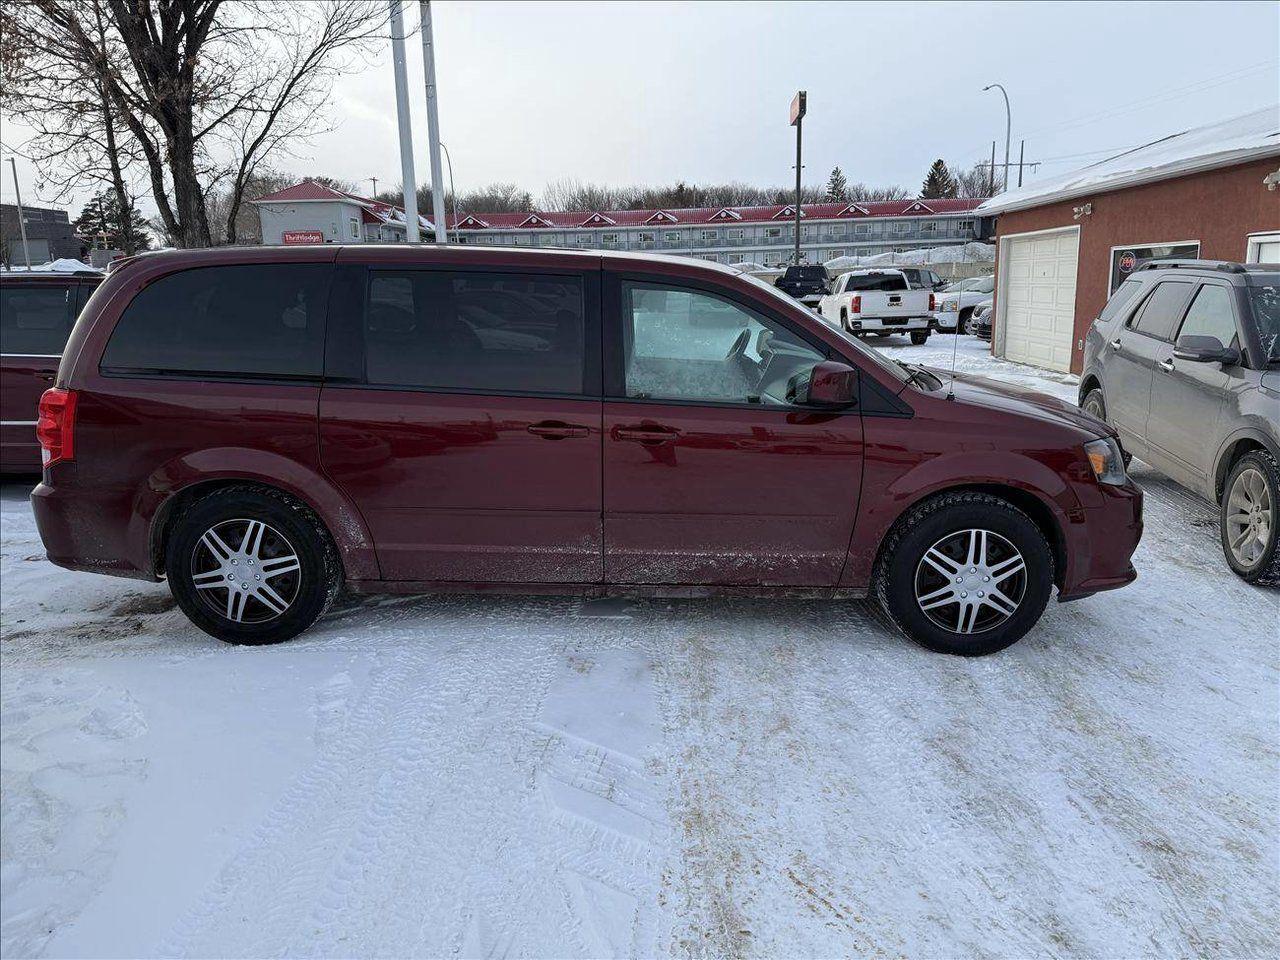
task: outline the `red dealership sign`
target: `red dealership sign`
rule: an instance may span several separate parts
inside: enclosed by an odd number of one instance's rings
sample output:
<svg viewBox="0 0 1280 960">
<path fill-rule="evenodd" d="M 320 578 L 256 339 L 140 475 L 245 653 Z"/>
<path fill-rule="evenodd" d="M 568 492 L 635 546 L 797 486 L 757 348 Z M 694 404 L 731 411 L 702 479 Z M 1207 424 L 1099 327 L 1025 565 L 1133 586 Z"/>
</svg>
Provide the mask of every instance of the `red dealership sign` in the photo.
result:
<svg viewBox="0 0 1280 960">
<path fill-rule="evenodd" d="M 294 230 L 294 231 L 282 231 L 282 243 L 287 244 L 317 244 L 324 243 L 324 234 L 320 231 Z"/>
</svg>

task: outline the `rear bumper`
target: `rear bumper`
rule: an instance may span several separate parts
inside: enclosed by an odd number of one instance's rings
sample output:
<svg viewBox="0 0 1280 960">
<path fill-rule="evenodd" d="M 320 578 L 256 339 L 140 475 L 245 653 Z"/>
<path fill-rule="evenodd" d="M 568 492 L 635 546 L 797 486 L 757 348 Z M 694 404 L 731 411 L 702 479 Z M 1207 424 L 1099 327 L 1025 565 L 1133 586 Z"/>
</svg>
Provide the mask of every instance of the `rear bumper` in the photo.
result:
<svg viewBox="0 0 1280 960">
<path fill-rule="evenodd" d="M 117 493 L 85 490 L 76 485 L 60 488 L 43 481 L 32 490 L 30 500 L 38 531 L 50 562 L 67 569 L 138 579 L 156 580 L 146 548 L 147 536 L 146 531 L 131 528 L 131 510 L 128 496 Z M 64 464 L 56 470 L 74 469 L 74 464 Z"/>
<path fill-rule="evenodd" d="M 927 316 L 897 319 L 893 318 L 886 319 L 858 316 L 847 321 L 847 329 L 851 332 L 874 332 L 885 331 L 898 332 L 922 330 L 930 329 L 932 318 Z"/>
<path fill-rule="evenodd" d="M 1132 481 L 1122 486 L 1099 485 L 1090 505 L 1085 507 L 1078 522 L 1071 522 L 1066 533 L 1068 556 L 1058 599 L 1063 602 L 1082 598 L 1101 591 L 1120 588 L 1134 581 L 1138 574 L 1131 560 L 1143 534 L 1143 493 Z"/>
</svg>

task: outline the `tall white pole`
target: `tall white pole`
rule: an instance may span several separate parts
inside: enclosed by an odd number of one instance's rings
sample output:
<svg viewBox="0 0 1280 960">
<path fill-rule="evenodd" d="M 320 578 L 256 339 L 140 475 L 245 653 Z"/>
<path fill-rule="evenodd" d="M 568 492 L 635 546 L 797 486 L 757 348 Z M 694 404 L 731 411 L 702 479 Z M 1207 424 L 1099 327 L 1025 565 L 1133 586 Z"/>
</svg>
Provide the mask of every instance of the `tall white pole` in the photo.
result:
<svg viewBox="0 0 1280 960">
<path fill-rule="evenodd" d="M 409 103 L 406 64 L 405 39 L 401 6 L 403 0 L 390 0 L 390 13 L 396 100 L 402 172 L 403 200 L 406 222 L 406 238 L 409 243 L 419 243 L 420 239 Z"/>
<path fill-rule="evenodd" d="M 435 227 L 435 242 L 444 245 L 447 241 L 447 223 L 445 209 L 441 158 L 434 57 L 430 0 L 419 0 L 424 67 L 433 204 L 433 219 Z"/>
<path fill-rule="evenodd" d="M 12 172 L 20 231 L 26 268 L 29 273 L 31 269 L 30 254 L 25 228 L 25 218 L 16 171 L 16 163 L 13 157 L 8 157 Z"/>
</svg>

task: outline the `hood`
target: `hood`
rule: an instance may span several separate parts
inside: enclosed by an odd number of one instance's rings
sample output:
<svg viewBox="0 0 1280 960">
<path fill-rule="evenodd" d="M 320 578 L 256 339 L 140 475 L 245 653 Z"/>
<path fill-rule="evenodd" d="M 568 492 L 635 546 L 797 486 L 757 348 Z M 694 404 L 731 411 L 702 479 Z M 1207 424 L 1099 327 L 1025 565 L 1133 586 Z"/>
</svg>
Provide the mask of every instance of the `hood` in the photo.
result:
<svg viewBox="0 0 1280 960">
<path fill-rule="evenodd" d="M 957 401 L 987 408 L 1031 417 L 1049 423 L 1071 427 L 1086 433 L 1092 438 L 1117 435 L 1110 426 L 1086 413 L 1073 404 L 1032 389 L 995 381 L 987 378 L 958 372 L 954 381 L 954 394 Z M 926 369 L 943 381 L 942 391 L 945 395 L 951 374 L 949 370 L 932 367 Z"/>
</svg>

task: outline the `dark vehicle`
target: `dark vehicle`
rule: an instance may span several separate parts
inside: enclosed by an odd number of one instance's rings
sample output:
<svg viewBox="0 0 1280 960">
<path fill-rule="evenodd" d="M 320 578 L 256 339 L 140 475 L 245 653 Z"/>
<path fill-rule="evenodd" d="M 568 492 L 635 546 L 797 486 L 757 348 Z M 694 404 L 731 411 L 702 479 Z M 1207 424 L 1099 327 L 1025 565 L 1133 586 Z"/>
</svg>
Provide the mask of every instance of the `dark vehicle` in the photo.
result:
<svg viewBox="0 0 1280 960">
<path fill-rule="evenodd" d="M 1141 534 L 1142 494 L 1126 475 L 1115 433 L 1074 406 L 1036 393 L 961 376 L 950 392 L 933 372 L 885 360 L 767 284 L 724 268 L 677 258 L 500 249 L 336 246 L 214 249 L 143 255 L 112 273 L 77 322 L 53 388 L 42 399 L 39 431 L 48 462 L 31 502 L 50 560 L 66 568 L 167 581 L 182 608 L 203 630 L 230 642 L 257 644 L 286 640 L 311 624 L 343 585 L 355 593 L 493 590 L 521 593 L 878 597 L 903 632 L 931 649 L 968 655 L 992 652 L 1017 640 L 1037 621 L 1056 584 L 1060 601 L 1122 586 L 1136 577 L 1130 558 Z"/>
<path fill-rule="evenodd" d="M 965 326 L 966 332 L 982 340 L 990 342 L 992 338 L 992 301 L 988 301 L 975 307 Z"/>
<path fill-rule="evenodd" d="M 83 273 L 48 273 L 0 272 L 0 475 L 39 474 L 41 467 L 41 456 L 36 434 L 37 409 L 41 394 L 53 383 L 63 348 L 76 317 L 101 278 L 100 273 L 87 271 Z"/>
<path fill-rule="evenodd" d="M 939 291 L 947 287 L 947 281 L 943 280 L 936 272 L 931 269 L 922 267 L 910 267 L 894 266 L 893 268 L 901 271 L 906 277 L 912 289 L 923 289 Z"/>
<path fill-rule="evenodd" d="M 1079 404 L 1088 412 L 1115 425 L 1127 450 L 1185 487 L 1219 505 L 1221 540 L 1228 565 L 1250 583 L 1280 583 L 1280 553 L 1277 549 L 1280 498 L 1280 266 L 1209 261 L 1153 261 L 1140 267 L 1117 289 L 1087 335 Z"/>
<path fill-rule="evenodd" d="M 823 265 L 800 265 L 787 267 L 783 275 L 775 281 L 775 286 L 783 292 L 807 305 L 813 306 L 824 295 L 830 291 L 830 277 Z"/>
</svg>

